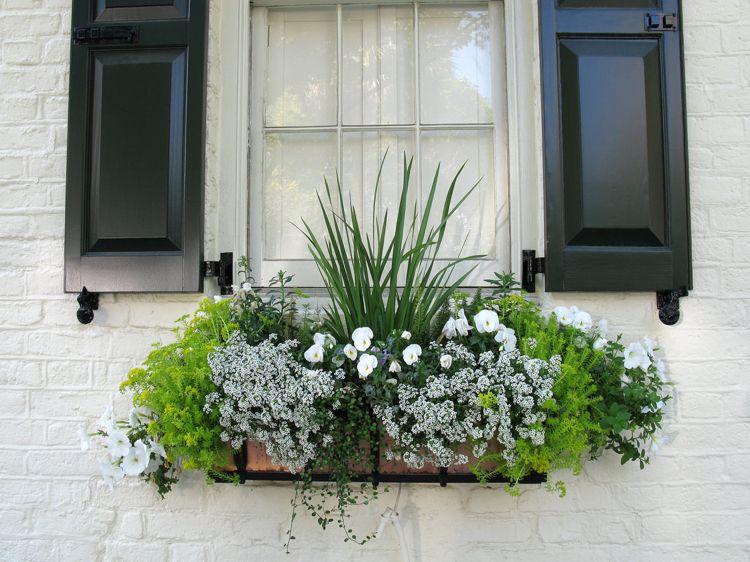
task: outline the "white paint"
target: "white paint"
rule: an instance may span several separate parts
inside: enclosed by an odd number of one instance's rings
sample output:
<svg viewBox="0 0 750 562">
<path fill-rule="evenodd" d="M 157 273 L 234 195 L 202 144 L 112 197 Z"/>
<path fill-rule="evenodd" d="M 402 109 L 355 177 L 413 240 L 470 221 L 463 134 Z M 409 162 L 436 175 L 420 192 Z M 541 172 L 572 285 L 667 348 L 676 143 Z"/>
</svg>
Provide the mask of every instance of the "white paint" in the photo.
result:
<svg viewBox="0 0 750 562">
<path fill-rule="evenodd" d="M 94 324 L 85 327 L 76 323 L 74 295 L 62 294 L 63 221 L 70 0 L 0 0 L 0 299 L 0 560 L 393 560 L 399 557 L 397 534 L 390 530 L 366 548 L 344 544 L 336 528 L 324 533 L 305 515 L 297 519 L 295 552 L 287 558 L 280 548 L 288 520 L 291 489 L 287 484 L 206 487 L 199 475 L 185 479 L 164 502 L 149 488 L 133 482 L 109 492 L 96 476 L 96 456 L 78 451 L 76 430 L 82 421 L 92 422 L 112 396 L 123 415 L 128 407 L 116 389 L 125 372 L 143 358 L 154 340 L 168 341 L 170 321 L 194 308 L 197 296 L 104 295 Z M 564 500 L 532 487 L 518 499 L 476 486 L 405 486 L 399 515 L 414 560 L 746 560 L 750 545 L 750 350 L 750 97 L 750 4 L 743 0 L 725 0 L 720 11 L 711 0 L 690 0 L 684 9 L 695 289 L 682 303 L 684 320 L 672 329 L 657 322 L 653 294 L 589 294 L 545 295 L 544 304 L 575 303 L 631 337 L 646 332 L 659 338 L 679 391 L 671 425 L 677 436 L 644 472 L 633 466 L 624 467 L 610 454 L 576 478 L 565 475 L 569 492 Z M 207 253 L 219 250 L 218 209 L 224 190 L 223 148 L 236 133 L 223 130 L 220 72 L 227 60 L 220 47 L 225 32 L 211 25 L 207 159 Z M 522 180 L 520 189 L 530 205 L 540 197 L 539 162 L 522 144 L 519 157 L 532 163 L 516 165 Z M 375 505 L 358 509 L 353 522 L 358 529 L 374 531 L 394 492 Z M 524 112 L 517 127 L 521 137 L 539 126 L 539 117 Z M 538 53 L 521 50 L 517 69 L 537 63 Z M 225 1 L 212 3 L 212 25 L 221 21 Z M 517 3 L 519 20 L 532 12 L 531 1 Z M 541 230 L 523 225 L 522 235 L 532 242 Z M 531 82 L 518 91 L 518 98 L 538 94 Z"/>
</svg>

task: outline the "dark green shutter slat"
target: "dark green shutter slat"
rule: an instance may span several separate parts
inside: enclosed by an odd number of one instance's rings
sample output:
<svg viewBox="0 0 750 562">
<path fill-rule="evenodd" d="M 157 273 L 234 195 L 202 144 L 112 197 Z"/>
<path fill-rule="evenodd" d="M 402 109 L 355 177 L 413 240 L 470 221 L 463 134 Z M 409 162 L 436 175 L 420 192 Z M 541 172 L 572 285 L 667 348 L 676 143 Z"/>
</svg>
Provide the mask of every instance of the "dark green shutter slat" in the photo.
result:
<svg viewBox="0 0 750 562">
<path fill-rule="evenodd" d="M 119 26 L 137 26 L 138 36 L 136 43 L 71 44 L 66 201 L 65 291 L 78 293 L 83 286 L 94 292 L 192 292 L 202 290 L 203 208 L 207 0 L 73 0 L 72 28 Z"/>
<path fill-rule="evenodd" d="M 691 286 L 690 244 L 684 92 L 681 34 L 681 6 L 679 0 L 539 0 L 542 71 L 545 184 L 546 271 L 545 288 L 551 291 L 659 291 Z M 646 13 L 678 13 L 678 31 L 646 32 L 644 22 Z"/>
</svg>

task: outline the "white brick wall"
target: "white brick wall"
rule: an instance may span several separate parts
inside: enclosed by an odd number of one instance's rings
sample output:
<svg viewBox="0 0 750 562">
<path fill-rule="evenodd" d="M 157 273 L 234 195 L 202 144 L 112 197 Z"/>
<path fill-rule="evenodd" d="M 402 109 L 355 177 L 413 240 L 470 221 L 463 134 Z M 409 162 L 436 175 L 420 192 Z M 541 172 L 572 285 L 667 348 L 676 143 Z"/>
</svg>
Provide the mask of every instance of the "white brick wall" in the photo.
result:
<svg viewBox="0 0 750 562">
<path fill-rule="evenodd" d="M 63 219 L 70 0 L 0 0 L 0 393 L 0 558 L 4 560 L 287 560 L 280 549 L 288 520 L 291 489 L 288 485 L 205 486 L 200 477 L 187 477 L 164 502 L 141 483 L 128 483 L 109 493 L 96 476 L 95 456 L 79 452 L 74 434 L 81 421 L 95 418 L 111 396 L 125 406 L 115 391 L 124 373 L 144 356 L 153 340 L 167 338 L 170 320 L 192 309 L 196 297 L 104 296 L 93 326 L 76 323 L 74 296 L 62 294 Z M 628 333 L 651 333 L 661 341 L 679 389 L 673 424 L 677 437 L 644 472 L 633 466 L 622 468 L 612 455 L 589 467 L 579 479 L 568 478 L 568 496 L 561 500 L 533 486 L 518 499 L 476 486 L 406 486 L 401 505 L 409 546 L 425 560 L 722 560 L 747 560 L 750 550 L 750 83 L 750 0 L 685 0 L 685 18 L 695 290 L 683 303 L 684 322 L 672 329 L 658 324 L 652 295 L 567 295 L 558 301 L 576 303 Z M 298 519 L 293 560 L 398 559 L 398 544 L 392 531 L 363 549 L 344 544 L 335 529 L 322 534 L 312 520 Z M 207 251 L 215 254 L 218 160 L 216 127 L 208 127 Z M 211 29 L 209 119 L 213 124 L 216 114 L 217 28 Z M 382 508 L 394 499 L 390 493 L 377 505 L 357 510 L 356 526 L 372 529 Z"/>
</svg>

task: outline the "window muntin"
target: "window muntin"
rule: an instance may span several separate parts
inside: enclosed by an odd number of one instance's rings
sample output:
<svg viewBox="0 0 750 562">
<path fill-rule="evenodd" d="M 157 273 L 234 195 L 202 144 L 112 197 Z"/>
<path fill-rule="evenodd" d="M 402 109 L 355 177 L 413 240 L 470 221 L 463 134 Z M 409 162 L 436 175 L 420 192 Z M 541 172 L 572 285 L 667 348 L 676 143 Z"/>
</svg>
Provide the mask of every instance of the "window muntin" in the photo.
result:
<svg viewBox="0 0 750 562">
<path fill-rule="evenodd" d="M 411 199 L 422 200 L 430 186 L 436 166 L 441 163 L 441 189 L 445 189 L 458 168 L 467 161 L 457 189 L 457 198 L 480 179 L 478 188 L 453 218 L 440 257 L 486 253 L 486 258 L 460 267 L 478 266 L 468 284 L 479 284 L 490 272 L 509 268 L 509 250 L 506 119 L 504 104 L 503 16 L 501 2 L 489 2 L 457 5 L 320 6 L 304 8 L 257 8 L 253 10 L 253 33 L 267 33 L 266 52 L 253 51 L 251 147 L 250 252 L 256 275 L 262 285 L 280 268 L 296 273 L 298 285 L 320 286 L 319 275 L 308 254 L 305 237 L 289 222 L 301 225 L 300 216 L 319 232 L 323 230 L 315 192 L 323 189 L 323 176 L 335 183 L 336 171 L 367 226 L 371 223 L 374 182 L 382 155 L 389 150 L 376 212 L 395 207 L 400 191 L 403 153 L 416 156 Z"/>
</svg>

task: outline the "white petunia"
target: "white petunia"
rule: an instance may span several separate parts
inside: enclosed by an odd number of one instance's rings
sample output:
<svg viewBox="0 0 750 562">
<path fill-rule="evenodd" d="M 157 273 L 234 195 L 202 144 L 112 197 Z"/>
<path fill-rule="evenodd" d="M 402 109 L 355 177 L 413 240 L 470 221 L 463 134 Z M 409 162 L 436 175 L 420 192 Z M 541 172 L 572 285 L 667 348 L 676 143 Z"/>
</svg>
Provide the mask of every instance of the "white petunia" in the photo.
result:
<svg viewBox="0 0 750 562">
<path fill-rule="evenodd" d="M 354 330 L 352 334 L 352 340 L 357 350 L 362 351 L 366 351 L 370 347 L 372 338 L 374 337 L 372 330 L 368 327 L 361 327 Z"/>
<path fill-rule="evenodd" d="M 451 367 L 452 363 L 452 356 L 448 354 L 444 354 L 440 356 L 440 364 L 443 369 L 448 369 Z"/>
<path fill-rule="evenodd" d="M 358 354 L 357 350 L 354 346 L 350 344 L 346 344 L 344 348 L 344 353 L 349 359 L 353 361 L 356 360 Z"/>
<path fill-rule="evenodd" d="M 90 449 L 91 441 L 90 435 L 86 432 L 84 427 L 80 427 L 77 432 L 77 434 L 80 440 L 81 451 L 86 451 Z"/>
<path fill-rule="evenodd" d="M 403 358 L 407 365 L 412 365 L 418 361 L 422 353 L 422 349 L 420 345 L 416 344 L 411 344 L 404 349 L 402 354 Z"/>
<path fill-rule="evenodd" d="M 97 422 L 98 427 L 106 432 L 108 432 L 114 429 L 114 424 L 113 409 L 111 404 L 106 406 L 106 407 L 104 412 Z"/>
<path fill-rule="evenodd" d="M 643 346 L 637 342 L 633 342 L 624 351 L 624 366 L 629 369 L 640 368 L 646 372 L 651 363 L 647 353 Z"/>
<path fill-rule="evenodd" d="M 112 430 L 107 436 L 105 440 L 105 447 L 112 460 L 115 460 L 124 456 L 127 454 L 131 446 L 130 442 L 126 434 L 120 430 Z"/>
<path fill-rule="evenodd" d="M 129 413 L 129 423 L 131 427 L 136 427 L 144 424 L 148 422 L 152 412 L 148 408 L 140 407 L 132 407 Z"/>
<path fill-rule="evenodd" d="M 125 475 L 130 476 L 139 476 L 147 467 L 149 462 L 150 454 L 141 440 L 138 440 L 123 458 L 121 465 L 121 467 Z"/>
<path fill-rule="evenodd" d="M 456 320 L 456 330 L 460 336 L 467 336 L 469 332 L 472 328 L 466 318 L 465 313 L 463 309 L 458 312 L 458 316 Z"/>
<path fill-rule="evenodd" d="M 587 312 L 579 311 L 574 314 L 572 325 L 576 328 L 583 331 L 588 331 L 592 326 L 592 318 Z"/>
<path fill-rule="evenodd" d="M 474 322 L 479 333 L 493 333 L 499 328 L 500 324 L 499 318 L 496 312 L 486 309 L 481 311 L 474 316 Z"/>
<path fill-rule="evenodd" d="M 401 368 L 400 364 L 397 360 L 393 360 L 390 364 L 388 369 L 390 373 L 397 373 L 401 372 Z"/>
<path fill-rule="evenodd" d="M 407 341 L 411 339 L 412 335 L 411 332 L 407 331 L 403 331 L 401 335 L 401 338 L 407 340 Z"/>
<path fill-rule="evenodd" d="M 515 332 L 512 328 L 508 328 L 502 324 L 500 324 L 498 331 L 494 339 L 499 343 L 503 344 L 505 352 L 513 351 L 516 347 L 517 342 L 517 338 Z"/>
<path fill-rule="evenodd" d="M 154 453 L 158 456 L 162 458 L 166 458 L 166 453 L 165 449 L 162 444 L 156 441 L 149 440 L 148 444 L 148 448 Z"/>
<path fill-rule="evenodd" d="M 322 345 L 317 344 L 313 344 L 304 352 L 304 357 L 308 362 L 313 363 L 318 363 L 323 361 L 324 355 L 324 350 Z"/>
<path fill-rule="evenodd" d="M 553 311 L 559 324 L 564 325 L 572 325 L 574 318 L 574 314 L 571 309 L 563 306 L 558 306 Z"/>
<path fill-rule="evenodd" d="M 360 357 L 357 367 L 358 372 L 361 379 L 366 379 L 373 371 L 377 367 L 378 361 L 377 357 L 371 354 L 363 353 Z"/>
<path fill-rule="evenodd" d="M 112 490 L 115 483 L 119 482 L 124 477 L 124 473 L 121 467 L 112 464 L 106 461 L 100 461 L 100 468 L 102 476 L 106 485 Z"/>
<path fill-rule="evenodd" d="M 599 337 L 594 342 L 592 347 L 596 350 L 600 350 L 607 346 L 608 341 L 604 338 L 603 337 Z"/>
</svg>

